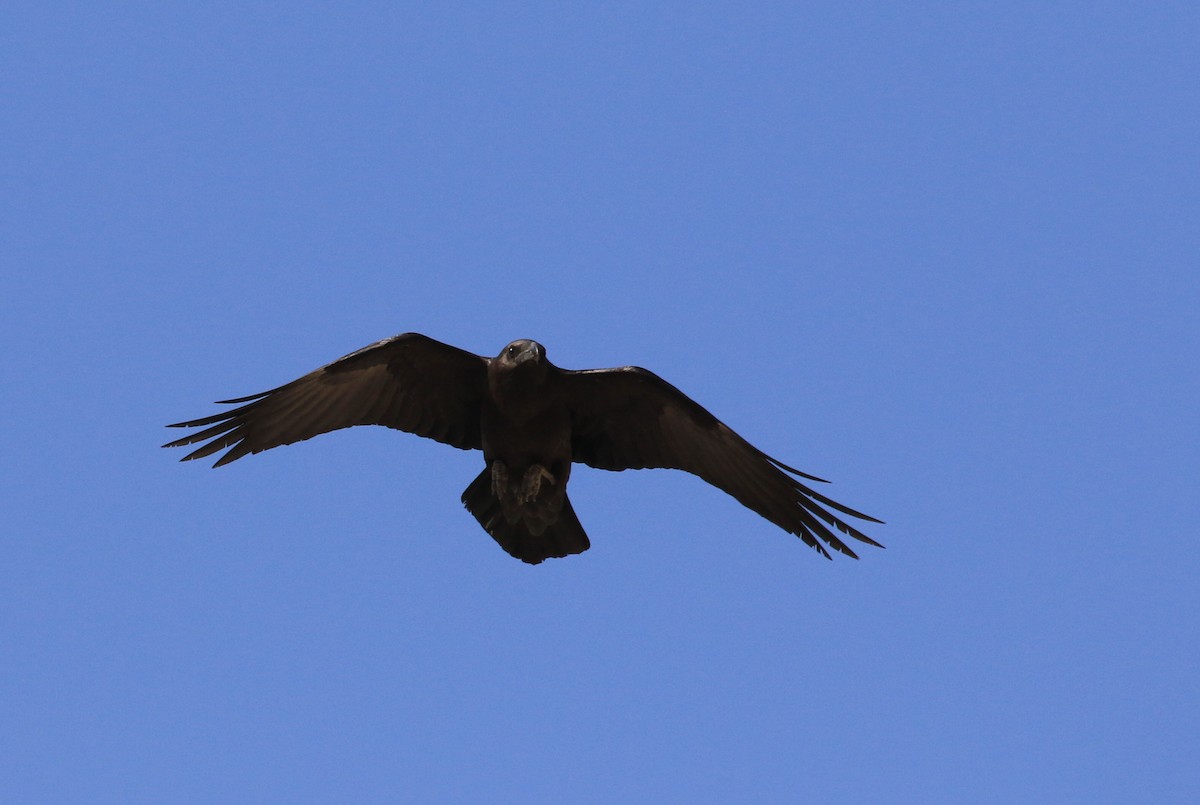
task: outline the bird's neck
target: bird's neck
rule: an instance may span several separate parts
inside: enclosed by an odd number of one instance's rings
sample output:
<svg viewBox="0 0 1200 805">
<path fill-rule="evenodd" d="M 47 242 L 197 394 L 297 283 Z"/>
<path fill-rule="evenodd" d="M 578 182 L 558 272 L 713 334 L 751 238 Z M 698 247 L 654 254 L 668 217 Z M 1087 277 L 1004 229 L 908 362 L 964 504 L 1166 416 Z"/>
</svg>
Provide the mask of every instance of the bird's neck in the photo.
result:
<svg viewBox="0 0 1200 805">
<path fill-rule="evenodd" d="M 531 373 L 515 372 L 490 372 L 488 382 L 491 400 L 498 412 L 511 421 L 522 422 L 532 418 L 543 412 L 550 401 L 542 378 Z"/>
</svg>

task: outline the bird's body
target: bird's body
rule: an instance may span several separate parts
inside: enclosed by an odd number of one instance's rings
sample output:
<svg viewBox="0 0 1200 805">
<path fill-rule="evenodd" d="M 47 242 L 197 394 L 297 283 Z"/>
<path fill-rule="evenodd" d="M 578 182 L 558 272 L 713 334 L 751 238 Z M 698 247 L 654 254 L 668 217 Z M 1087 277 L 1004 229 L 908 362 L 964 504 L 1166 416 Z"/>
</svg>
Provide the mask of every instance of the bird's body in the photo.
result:
<svg viewBox="0 0 1200 805">
<path fill-rule="evenodd" d="M 205 428 L 164 446 L 171 447 L 206 442 L 183 459 L 202 458 L 229 447 L 215 467 L 243 456 L 340 428 L 377 423 L 483 453 L 485 468 L 463 493 L 463 504 L 508 553 L 531 564 L 584 551 L 590 544 L 566 493 L 573 462 L 613 470 L 658 467 L 684 469 L 715 485 L 829 557 L 822 543 L 850 556 L 856 556 L 828 526 L 861 541 L 879 545 L 829 510 L 865 520 L 879 521 L 830 500 L 793 477 L 822 480 L 792 469 L 759 451 L 677 389 L 650 372 L 635 367 L 578 371 L 561 370 L 549 362 L 541 345 L 529 340 L 515 341 L 489 360 L 411 332 L 373 344 L 270 392 L 225 402 L 243 405 L 216 415 L 171 426 Z"/>
<path fill-rule="evenodd" d="M 572 463 L 570 411 L 556 373 L 544 356 L 544 348 L 534 342 L 524 341 L 511 343 L 488 367 L 488 389 L 481 406 L 481 442 L 486 466 L 475 494 L 464 493 L 463 502 L 493 536 L 503 531 L 502 545 L 523 554 L 530 552 L 517 545 L 522 541 L 570 543 L 562 546 L 586 550 L 590 543 L 573 513 L 567 518 L 562 518 L 563 506 L 570 506 L 565 493 Z M 559 549 L 547 544 L 544 549 L 558 555 Z M 499 518 L 490 510 L 498 505 Z M 562 517 L 559 529 L 552 528 Z M 479 490 L 490 490 L 490 496 Z"/>
</svg>

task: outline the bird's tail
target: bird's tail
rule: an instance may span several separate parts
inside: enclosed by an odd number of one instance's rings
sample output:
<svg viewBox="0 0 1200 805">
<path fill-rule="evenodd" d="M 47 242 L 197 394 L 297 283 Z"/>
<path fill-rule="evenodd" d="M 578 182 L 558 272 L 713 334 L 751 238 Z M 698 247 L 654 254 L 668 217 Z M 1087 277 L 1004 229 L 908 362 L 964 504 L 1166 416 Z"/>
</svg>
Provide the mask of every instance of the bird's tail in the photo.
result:
<svg viewBox="0 0 1200 805">
<path fill-rule="evenodd" d="M 491 471 L 486 469 L 467 487 L 462 496 L 463 504 L 487 531 L 508 554 L 530 564 L 537 564 L 548 558 L 558 558 L 586 551 L 590 546 L 590 542 L 573 509 L 569 500 L 565 495 L 559 517 L 540 534 L 532 534 L 524 522 L 510 523 L 504 516 L 500 503 L 493 494 Z"/>
</svg>

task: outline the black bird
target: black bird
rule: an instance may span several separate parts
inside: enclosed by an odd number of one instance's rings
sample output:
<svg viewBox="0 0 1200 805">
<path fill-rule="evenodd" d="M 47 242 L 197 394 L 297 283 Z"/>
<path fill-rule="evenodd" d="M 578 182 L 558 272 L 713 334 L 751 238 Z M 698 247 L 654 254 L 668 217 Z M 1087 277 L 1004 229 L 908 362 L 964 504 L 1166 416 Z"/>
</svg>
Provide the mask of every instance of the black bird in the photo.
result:
<svg viewBox="0 0 1200 805">
<path fill-rule="evenodd" d="M 798 480 L 823 481 L 784 464 L 758 450 L 690 398 L 652 372 L 636 367 L 575 371 L 559 369 L 547 360 L 544 346 L 530 340 L 516 340 L 490 360 L 413 332 L 379 341 L 274 390 L 218 403 L 239 406 L 214 415 L 168 426 L 205 428 L 163 446 L 174 447 L 206 442 L 181 460 L 203 458 L 229 447 L 213 466 L 221 466 L 249 454 L 304 440 L 329 431 L 359 425 L 384 425 L 464 449 L 483 450 L 486 467 L 461 495 L 463 504 L 507 553 L 530 564 L 585 551 L 591 545 L 565 493 L 573 461 L 606 470 L 677 468 L 698 476 L 830 558 L 826 546 L 851 557 L 858 557 L 833 530 L 871 545 L 883 547 L 833 512 L 876 523 L 883 522 L 829 499 Z"/>
</svg>

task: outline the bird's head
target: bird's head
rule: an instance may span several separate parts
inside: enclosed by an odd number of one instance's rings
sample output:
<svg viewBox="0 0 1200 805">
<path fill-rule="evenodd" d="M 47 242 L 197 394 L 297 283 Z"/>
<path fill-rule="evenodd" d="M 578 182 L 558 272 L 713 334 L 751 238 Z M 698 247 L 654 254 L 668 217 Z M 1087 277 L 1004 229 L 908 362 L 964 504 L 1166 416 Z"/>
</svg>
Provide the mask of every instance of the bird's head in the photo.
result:
<svg viewBox="0 0 1200 805">
<path fill-rule="evenodd" d="M 530 368 L 545 364 L 545 348 L 535 341 L 527 339 L 519 339 L 506 346 L 496 358 L 501 367 L 507 370 Z"/>
<path fill-rule="evenodd" d="M 544 347 L 536 342 L 528 339 L 522 339 L 513 342 L 506 346 L 495 359 L 490 362 L 489 371 L 489 384 L 495 397 L 512 401 L 541 388 L 552 368 L 550 363 L 546 360 Z"/>
</svg>

